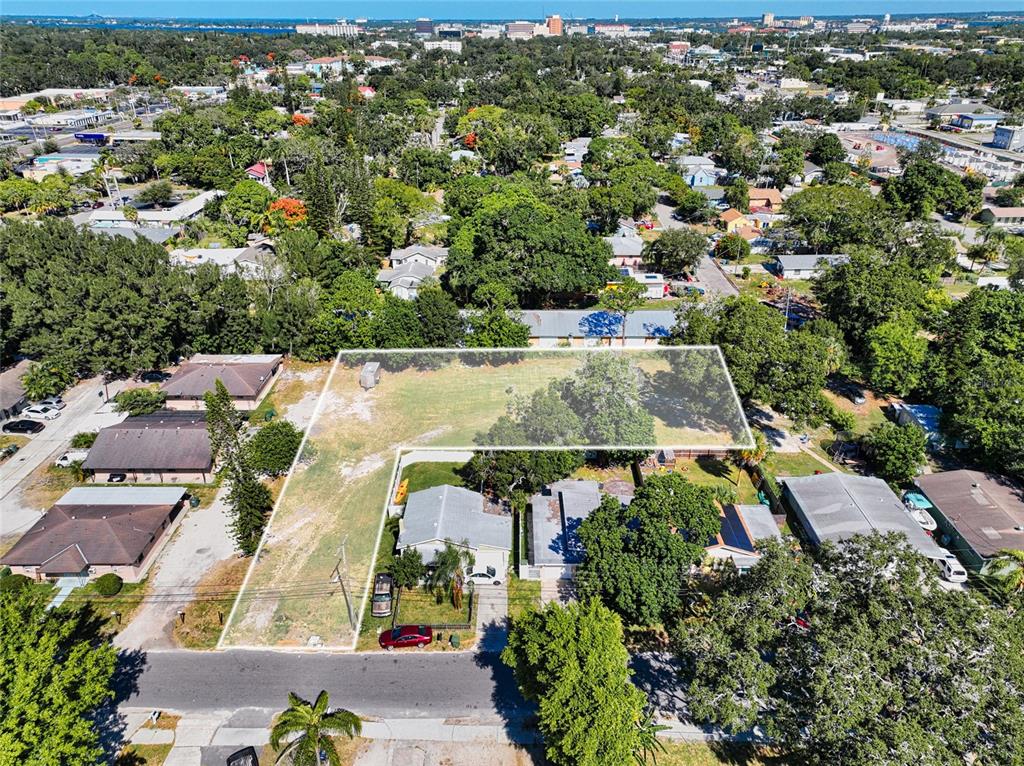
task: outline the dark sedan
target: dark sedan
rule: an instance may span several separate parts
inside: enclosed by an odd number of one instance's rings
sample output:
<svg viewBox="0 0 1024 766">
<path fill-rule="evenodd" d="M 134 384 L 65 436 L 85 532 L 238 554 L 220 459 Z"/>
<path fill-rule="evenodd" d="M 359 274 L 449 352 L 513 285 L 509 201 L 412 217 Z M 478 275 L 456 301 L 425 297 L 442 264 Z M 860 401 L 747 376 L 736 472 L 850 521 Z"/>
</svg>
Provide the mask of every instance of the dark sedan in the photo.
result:
<svg viewBox="0 0 1024 766">
<path fill-rule="evenodd" d="M 23 420 L 15 420 L 5 424 L 2 428 L 2 432 L 10 434 L 34 434 L 44 430 L 45 426 L 42 422 L 31 420 L 21 419 Z"/>
<path fill-rule="evenodd" d="M 386 650 L 390 651 L 396 648 L 402 648 L 414 646 L 421 649 L 433 641 L 433 634 L 430 626 L 416 625 L 401 625 L 381 633 L 379 639 L 379 645 Z"/>
</svg>

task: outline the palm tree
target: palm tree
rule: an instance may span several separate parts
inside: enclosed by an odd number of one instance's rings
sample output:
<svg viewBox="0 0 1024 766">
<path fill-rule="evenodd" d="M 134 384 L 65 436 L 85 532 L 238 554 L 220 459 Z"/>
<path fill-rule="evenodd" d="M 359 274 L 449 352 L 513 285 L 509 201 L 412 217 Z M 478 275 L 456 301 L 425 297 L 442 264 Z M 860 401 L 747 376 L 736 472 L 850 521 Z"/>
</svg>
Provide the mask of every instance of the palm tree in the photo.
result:
<svg viewBox="0 0 1024 766">
<path fill-rule="evenodd" d="M 638 727 L 636 744 L 633 754 L 635 759 L 640 766 L 645 766 L 649 761 L 654 764 L 658 763 L 656 757 L 659 751 L 663 753 L 666 751 L 664 744 L 657 736 L 659 732 L 670 728 L 669 726 L 657 724 L 652 711 L 648 711 L 643 718 L 636 723 Z"/>
<path fill-rule="evenodd" d="M 993 578 L 1001 591 L 1008 596 L 1017 593 L 1024 593 L 1024 550 L 1003 549 L 999 551 L 997 555 L 989 564 L 986 569 L 989 576 Z"/>
<path fill-rule="evenodd" d="M 271 730 L 270 743 L 273 749 L 280 752 L 274 763 L 279 763 L 287 756 L 293 766 L 320 766 L 325 763 L 331 766 L 340 766 L 341 759 L 330 735 L 347 735 L 350 739 L 361 733 L 361 721 L 354 713 L 343 709 L 329 710 L 328 692 L 321 691 L 313 704 L 289 692 L 289 708 L 282 713 Z M 282 748 L 281 743 L 287 741 Z"/>
</svg>

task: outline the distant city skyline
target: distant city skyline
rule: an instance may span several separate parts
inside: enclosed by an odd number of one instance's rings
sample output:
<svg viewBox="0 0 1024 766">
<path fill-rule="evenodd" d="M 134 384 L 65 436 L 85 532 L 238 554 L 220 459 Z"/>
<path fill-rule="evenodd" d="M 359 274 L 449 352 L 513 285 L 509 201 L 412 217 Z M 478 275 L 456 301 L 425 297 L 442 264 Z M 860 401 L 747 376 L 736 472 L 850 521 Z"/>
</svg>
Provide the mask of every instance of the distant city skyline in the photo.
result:
<svg viewBox="0 0 1024 766">
<path fill-rule="evenodd" d="M 706 3 L 668 0 L 507 0 L 484 4 L 467 0 L 399 0 L 385 4 L 373 2 L 329 2 L 325 0 L 304 0 L 286 5 L 261 1 L 227 0 L 214 4 L 198 0 L 179 0 L 173 3 L 155 3 L 145 8 L 125 0 L 5 0 L 1 17 L 9 19 L 14 16 L 61 16 L 81 18 L 94 14 L 110 18 L 209 20 L 296 21 L 365 18 L 372 21 L 412 21 L 419 17 L 441 20 L 484 21 L 542 20 L 555 13 L 567 20 L 577 18 L 600 19 L 705 19 L 758 18 L 767 13 L 778 19 L 803 15 L 852 17 L 913 14 L 922 15 L 999 13 L 1024 13 L 1020 0 L 986 0 L 983 8 L 974 0 L 865 0 L 853 6 L 846 0 L 783 0 L 767 3 L 760 0 L 732 0 L 709 7 Z"/>
</svg>

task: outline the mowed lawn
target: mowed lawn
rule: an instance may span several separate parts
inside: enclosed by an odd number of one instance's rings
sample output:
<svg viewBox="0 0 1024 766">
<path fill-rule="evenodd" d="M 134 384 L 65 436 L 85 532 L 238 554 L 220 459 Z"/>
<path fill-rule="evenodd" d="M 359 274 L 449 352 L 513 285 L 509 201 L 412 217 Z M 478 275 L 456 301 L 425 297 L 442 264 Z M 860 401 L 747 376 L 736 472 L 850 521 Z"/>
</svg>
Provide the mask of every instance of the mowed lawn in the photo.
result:
<svg viewBox="0 0 1024 766">
<path fill-rule="evenodd" d="M 464 481 L 459 472 L 464 464 L 447 462 L 422 462 L 406 466 L 399 480 L 402 481 L 407 480 L 409 493 L 443 485 L 464 486 Z"/>
</svg>

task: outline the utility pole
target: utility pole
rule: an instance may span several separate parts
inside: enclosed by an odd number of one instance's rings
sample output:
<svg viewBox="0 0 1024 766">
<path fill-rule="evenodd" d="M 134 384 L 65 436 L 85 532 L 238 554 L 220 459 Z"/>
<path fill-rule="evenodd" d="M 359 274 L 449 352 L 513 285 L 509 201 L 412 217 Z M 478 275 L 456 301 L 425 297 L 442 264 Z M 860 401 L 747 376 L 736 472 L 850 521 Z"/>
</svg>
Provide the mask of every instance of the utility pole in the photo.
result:
<svg viewBox="0 0 1024 766">
<path fill-rule="evenodd" d="M 786 290 L 785 315 L 785 330 L 787 333 L 789 329 L 790 313 L 790 304 L 792 289 L 787 287 Z"/>
<path fill-rule="evenodd" d="M 347 589 L 346 582 L 348 575 L 346 548 L 348 534 L 346 534 L 341 543 L 340 550 L 340 558 L 333 571 L 332 582 L 339 582 L 344 597 L 351 629 L 355 632 L 356 626 L 352 605 Z"/>
</svg>

